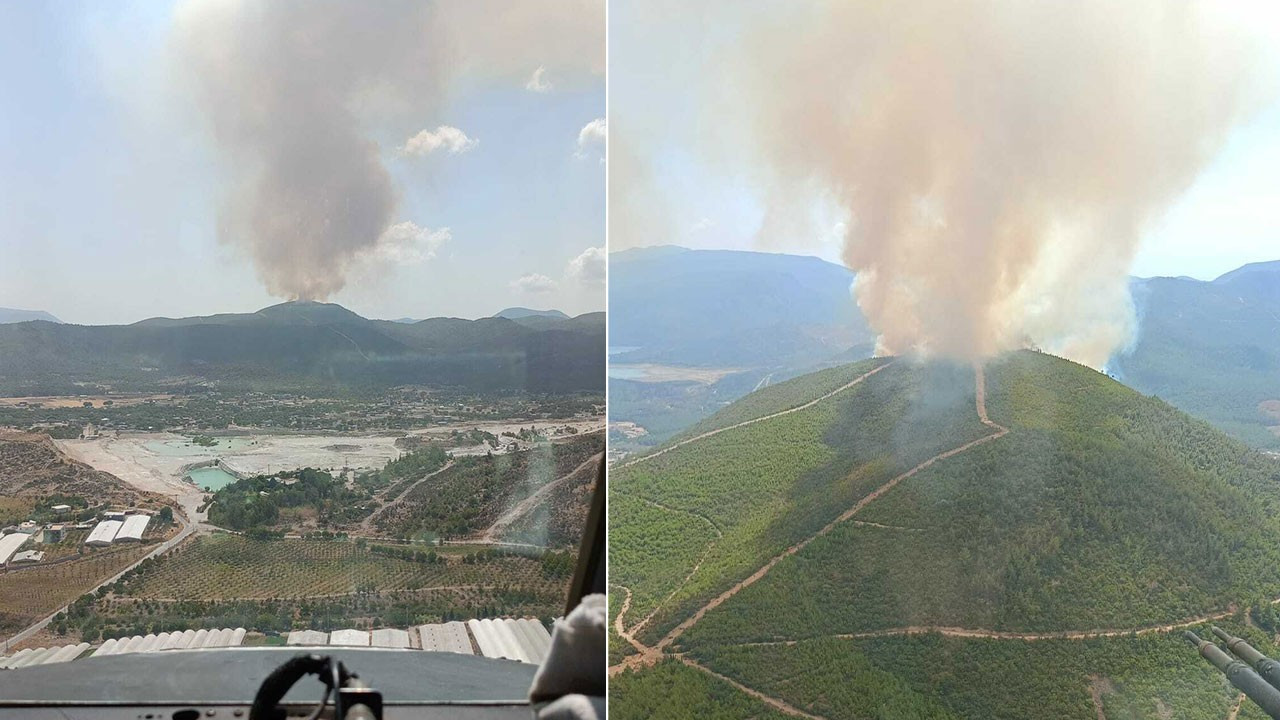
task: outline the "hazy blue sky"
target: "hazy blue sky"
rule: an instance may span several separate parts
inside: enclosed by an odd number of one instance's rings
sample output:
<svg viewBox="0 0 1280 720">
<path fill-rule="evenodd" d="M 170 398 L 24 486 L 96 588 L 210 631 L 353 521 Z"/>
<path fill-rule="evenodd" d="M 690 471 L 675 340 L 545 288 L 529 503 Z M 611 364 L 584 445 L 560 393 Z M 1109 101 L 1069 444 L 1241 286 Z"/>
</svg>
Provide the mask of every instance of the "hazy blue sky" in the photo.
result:
<svg viewBox="0 0 1280 720">
<path fill-rule="evenodd" d="M 835 233 L 808 232 L 792 237 L 761 237 L 762 203 L 733 157 L 718 157 L 703 147 L 734 129 L 708 120 L 707 97 L 719 93 L 725 83 L 716 68 L 717 49 L 734 41 L 738 29 L 733 24 L 770 2 L 705 3 L 697 9 L 675 2 L 656 1 L 648 3 L 615 3 L 610 10 L 610 95 L 614 170 L 621 171 L 620 152 L 640 158 L 626 176 L 649 177 L 648 188 L 626 223 L 637 231 L 619 233 L 617 223 L 611 229 L 610 250 L 665 243 L 702 248 L 731 248 L 810 254 L 839 263 L 840 245 Z M 1135 275 L 1187 275 L 1207 280 L 1250 261 L 1280 260 L 1280 95 L 1273 94 L 1249 120 L 1239 125 L 1220 154 L 1162 216 L 1149 223 L 1131 270 Z M 1214 2 L 1227 22 L 1240 23 L 1257 32 L 1274 48 L 1280 45 L 1280 5 L 1250 0 Z M 1261 60 L 1269 66 L 1260 73 L 1275 92 L 1275 80 L 1280 77 L 1280 56 L 1273 52 Z M 814 210 L 816 226 L 833 228 L 839 218 Z"/>
<path fill-rule="evenodd" d="M 175 19 L 183 3 L 70 1 L 51 3 L 0 0 L 0 267 L 0 306 L 47 310 L 65 321 L 84 323 L 130 322 L 156 315 L 175 316 L 253 310 L 280 300 L 268 294 L 241 247 L 219 242 L 219 212 L 229 160 L 214 142 L 175 65 Z M 604 246 L 604 145 L 595 134 L 580 148 L 580 132 L 605 114 L 605 82 L 598 72 L 585 72 L 569 83 L 549 72 L 533 83 L 539 60 L 532 58 L 518 80 L 509 75 L 479 81 L 461 71 L 449 79 L 443 101 L 423 114 L 380 126 L 377 117 L 363 118 L 401 198 L 394 219 L 450 234 L 430 253 L 360 266 L 332 299 L 370 317 L 485 316 L 511 305 L 558 308 L 571 314 L 604 309 L 601 257 L 587 250 Z M 442 126 L 458 128 L 476 144 L 460 153 L 441 149 L 417 157 L 397 150 L 413 133 Z"/>
</svg>

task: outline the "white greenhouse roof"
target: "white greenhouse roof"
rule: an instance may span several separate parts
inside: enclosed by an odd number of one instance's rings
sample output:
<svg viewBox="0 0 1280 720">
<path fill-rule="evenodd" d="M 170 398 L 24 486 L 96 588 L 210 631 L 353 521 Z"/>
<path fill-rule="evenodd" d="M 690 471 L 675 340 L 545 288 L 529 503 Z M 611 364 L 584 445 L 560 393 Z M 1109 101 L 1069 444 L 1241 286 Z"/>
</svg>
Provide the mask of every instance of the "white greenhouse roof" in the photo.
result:
<svg viewBox="0 0 1280 720">
<path fill-rule="evenodd" d="M 459 653 L 469 655 L 474 653 L 465 624 L 459 621 L 447 622 L 449 623 L 422 625 L 417 628 L 422 650 Z"/>
<path fill-rule="evenodd" d="M 287 642 L 288 645 L 328 645 L 328 634 L 324 632 L 312 630 L 299 630 L 288 633 Z"/>
<path fill-rule="evenodd" d="M 387 648 L 409 648 L 411 645 L 409 631 L 390 628 L 381 628 L 372 631 L 370 644 L 374 647 Z"/>
<path fill-rule="evenodd" d="M 114 539 L 123 524 L 122 522 L 115 520 L 104 520 L 96 525 L 85 540 L 85 544 L 96 545 L 109 545 Z"/>
<path fill-rule="evenodd" d="M 128 516 L 124 521 L 123 524 L 115 536 L 115 541 L 140 541 L 151 519 L 149 515 L 141 514 Z"/>
<path fill-rule="evenodd" d="M 19 548 L 30 539 L 31 535 L 23 533 L 11 533 L 0 538 L 0 563 L 6 563 Z"/>
<path fill-rule="evenodd" d="M 366 631 L 351 629 L 342 629 L 331 632 L 329 640 L 329 644 L 335 646 L 359 646 L 368 647 L 370 644 L 370 633 Z"/>
</svg>

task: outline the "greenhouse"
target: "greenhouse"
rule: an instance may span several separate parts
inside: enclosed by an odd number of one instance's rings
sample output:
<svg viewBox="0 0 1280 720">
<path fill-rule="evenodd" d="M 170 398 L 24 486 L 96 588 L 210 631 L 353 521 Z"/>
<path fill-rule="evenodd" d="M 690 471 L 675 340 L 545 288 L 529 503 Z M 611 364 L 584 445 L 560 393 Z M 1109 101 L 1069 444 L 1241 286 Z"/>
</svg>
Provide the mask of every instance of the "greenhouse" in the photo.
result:
<svg viewBox="0 0 1280 720">
<path fill-rule="evenodd" d="M 468 635 L 466 625 L 458 620 L 449 623 L 421 625 L 417 628 L 422 650 L 468 654 L 475 654 Z"/>
<path fill-rule="evenodd" d="M 143 535 L 151 519 L 150 515 L 140 514 L 127 516 L 114 539 L 117 542 L 134 541 L 141 541 Z"/>
<path fill-rule="evenodd" d="M 30 539 L 31 535 L 24 533 L 15 533 L 17 532 L 0 537 L 0 564 L 7 563 L 17 550 Z"/>
<path fill-rule="evenodd" d="M 85 545 L 106 546 L 112 543 L 123 524 L 120 520 L 104 520 L 95 526 L 85 541 Z"/>
</svg>

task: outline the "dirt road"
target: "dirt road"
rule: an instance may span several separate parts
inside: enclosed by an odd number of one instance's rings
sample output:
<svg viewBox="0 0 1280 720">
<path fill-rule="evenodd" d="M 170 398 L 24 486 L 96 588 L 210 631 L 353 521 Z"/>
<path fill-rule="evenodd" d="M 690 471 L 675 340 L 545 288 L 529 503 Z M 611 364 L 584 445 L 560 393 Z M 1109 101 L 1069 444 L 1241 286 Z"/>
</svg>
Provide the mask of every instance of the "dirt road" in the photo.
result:
<svg viewBox="0 0 1280 720">
<path fill-rule="evenodd" d="M 862 498 L 855 504 L 809 537 L 791 546 L 772 558 L 752 574 L 713 599 L 676 627 L 655 646 L 660 650 L 668 647 L 707 613 L 719 606 L 742 590 L 763 578 L 782 560 L 795 554 L 819 537 L 827 534 L 838 525 L 849 520 L 857 513 L 905 480 L 936 463 L 1001 437 L 1009 430 L 989 420 L 986 415 L 984 371 L 980 366 L 975 366 L 976 386 L 976 407 L 980 420 L 995 432 L 929 458 L 909 470 L 894 477 Z"/>
<path fill-rule="evenodd" d="M 650 460 L 687 445 L 722 433 L 807 409 L 817 404 L 857 385 L 867 378 L 892 365 L 894 361 L 890 360 L 832 391 L 802 405 L 721 428 L 716 429 L 676 443 L 658 451 L 617 464 L 618 468 L 626 467 Z"/>
<path fill-rule="evenodd" d="M 632 636 L 624 636 L 641 652 L 610 668 L 610 673 L 615 674 L 628 667 L 641 667 L 657 661 L 680 636 L 704 617 L 706 613 L 718 607 L 742 590 L 766 576 L 780 561 L 797 553 L 817 538 L 828 533 L 838 525 L 849 520 L 857 513 L 903 481 L 938 462 L 999 438 L 1008 433 L 1008 429 L 988 419 L 985 403 L 985 374 L 981 365 L 975 365 L 975 409 L 981 422 L 994 432 L 936 455 L 894 477 L 867 495 L 809 537 L 783 550 L 746 578 L 714 598 L 674 628 L 653 647 L 645 646 Z M 702 434 L 625 464 L 633 464 L 651 459 L 676 448 L 733 429 L 805 409 L 857 384 L 888 366 L 893 361 L 881 365 L 840 388 L 801 406 Z M 819 716 L 810 714 L 713 671 L 679 654 L 681 661 L 722 680 L 779 710 L 795 716 L 821 720 Z M 622 612 L 616 621 L 620 629 Z M 630 592 L 625 607 L 629 609 Z"/>
<path fill-rule="evenodd" d="M 179 514 L 175 514 L 174 519 L 181 524 L 181 528 L 175 536 L 163 542 L 152 551 L 105 580 L 90 588 L 85 590 L 83 594 L 95 593 L 99 588 L 113 583 L 146 560 L 164 554 L 175 547 L 195 533 L 197 526 Z M 64 605 L 51 613 L 47 616 L 9 638 L 5 643 L 5 649 L 24 640 L 38 632 L 49 624 L 55 616 L 67 610 L 70 605 Z"/>
<path fill-rule="evenodd" d="M 401 503 L 415 489 L 423 482 L 449 469 L 455 462 L 451 459 L 438 469 L 420 478 L 402 492 L 394 499 L 378 508 L 362 521 L 359 527 L 362 534 L 371 533 L 371 526 L 377 517 Z"/>
<path fill-rule="evenodd" d="M 549 494 L 579 473 L 596 466 L 603 459 L 603 453 L 597 453 L 586 460 L 566 474 L 547 483 L 518 503 L 494 521 L 490 527 L 482 534 L 480 542 L 495 542 L 497 537 L 513 522 L 531 510 L 545 499 Z"/>
</svg>

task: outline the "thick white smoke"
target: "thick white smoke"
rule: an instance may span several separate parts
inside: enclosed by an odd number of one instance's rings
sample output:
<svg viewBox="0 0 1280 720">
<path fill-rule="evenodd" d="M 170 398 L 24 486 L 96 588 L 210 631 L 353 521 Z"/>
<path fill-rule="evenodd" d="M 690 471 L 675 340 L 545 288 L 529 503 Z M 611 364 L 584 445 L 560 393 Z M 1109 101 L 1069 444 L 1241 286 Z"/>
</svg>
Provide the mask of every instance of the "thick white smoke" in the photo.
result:
<svg viewBox="0 0 1280 720">
<path fill-rule="evenodd" d="M 368 257 L 404 256 L 405 224 L 392 227 L 399 198 L 378 145 L 379 123 L 393 117 L 412 130 L 397 138 L 397 144 L 423 155 L 434 137 L 410 136 L 430 123 L 447 132 L 439 143 L 456 152 L 475 143 L 437 117 L 457 79 L 521 86 L 537 67 L 566 85 L 604 70 L 604 6 L 600 0 L 470 0 L 350 2 L 191 0 L 178 9 L 174 44 L 189 83 L 208 120 L 227 188 L 220 217 L 220 238 L 249 252 L 269 292 L 290 298 L 323 299 L 341 289 L 353 267 Z M 412 252 L 425 257 L 436 247 L 430 243 Z"/>
<path fill-rule="evenodd" d="M 774 247 L 823 206 L 846 218 L 843 259 L 857 274 L 855 296 L 887 353 L 923 352 L 970 359 L 1033 344 L 1098 367 L 1128 338 L 1134 321 L 1127 291 L 1128 271 L 1144 227 L 1190 184 L 1252 104 L 1252 58 L 1247 41 L 1209 19 L 1210 4 L 1156 0 L 1041 2 L 1018 0 L 947 0 L 902 3 L 873 0 L 813 0 L 719 8 L 726 19 L 707 67 L 716 74 L 698 101 L 703 152 L 731 172 L 750 175 L 766 204 L 760 242 Z M 612 184 L 626 186 L 625 167 L 615 165 Z M 615 119 L 624 130 L 639 120 L 619 111 Z"/>
</svg>

